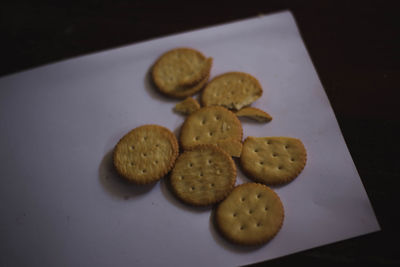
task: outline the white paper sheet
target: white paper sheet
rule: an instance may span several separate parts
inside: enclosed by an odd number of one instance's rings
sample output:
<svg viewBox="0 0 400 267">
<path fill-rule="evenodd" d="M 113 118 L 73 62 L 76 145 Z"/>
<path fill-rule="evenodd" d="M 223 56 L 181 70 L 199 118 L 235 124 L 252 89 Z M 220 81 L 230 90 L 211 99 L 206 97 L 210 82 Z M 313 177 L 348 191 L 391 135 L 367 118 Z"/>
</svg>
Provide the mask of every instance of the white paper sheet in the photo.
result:
<svg viewBox="0 0 400 267">
<path fill-rule="evenodd" d="M 379 226 L 353 162 L 345 144 L 331 107 L 290 13 L 282 12 L 274 14 L 153 40 L 73 59 L 27 71 L 0 79 L 0 165 L 1 176 L 0 197 L 0 251 L 0 264 L 6 266 L 234 266 L 254 263 L 379 230 Z M 274 188 L 281 198 L 285 208 L 285 219 L 283 227 L 277 236 L 265 246 L 255 249 L 231 245 L 219 236 L 210 220 L 210 209 L 196 209 L 183 205 L 174 198 L 163 180 L 153 186 L 138 187 L 118 182 L 112 169 L 110 152 L 116 143 L 128 130 L 146 123 L 160 124 L 176 132 L 185 118 L 171 111 L 177 101 L 164 98 L 154 91 L 148 79 L 149 68 L 161 53 L 179 46 L 193 47 L 214 58 L 212 77 L 228 71 L 240 71 L 247 72 L 257 77 L 264 89 L 264 95 L 253 105 L 270 113 L 275 119 L 266 125 L 243 120 L 244 136 L 290 136 L 300 138 L 308 150 L 308 162 L 300 176 L 288 185 Z M 239 173 L 237 184 L 249 181 L 243 174 Z"/>
</svg>

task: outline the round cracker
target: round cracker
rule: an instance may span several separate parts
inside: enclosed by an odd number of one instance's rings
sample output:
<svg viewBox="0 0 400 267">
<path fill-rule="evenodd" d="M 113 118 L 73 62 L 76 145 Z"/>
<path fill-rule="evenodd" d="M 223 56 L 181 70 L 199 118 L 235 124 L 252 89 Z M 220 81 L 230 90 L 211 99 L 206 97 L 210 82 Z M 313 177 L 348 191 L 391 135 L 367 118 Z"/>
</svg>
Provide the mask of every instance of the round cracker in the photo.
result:
<svg viewBox="0 0 400 267">
<path fill-rule="evenodd" d="M 178 142 L 174 134 L 166 128 L 158 125 L 143 125 L 132 130 L 120 139 L 114 150 L 113 159 L 114 165 L 118 173 L 127 180 L 140 184 L 145 184 L 154 182 L 159 180 L 171 170 L 179 152 Z"/>
<path fill-rule="evenodd" d="M 281 201 L 278 195 L 271 189 L 265 185 L 253 183 L 248 183 L 237 186 L 226 199 L 219 204 L 216 210 L 215 217 L 217 226 L 221 234 L 230 241 L 238 244 L 247 245 L 260 245 L 265 243 L 272 239 L 280 230 L 284 219 L 284 209 Z"/>
<path fill-rule="evenodd" d="M 260 98 L 263 92 L 261 85 L 256 78 L 249 74 L 241 72 L 230 72 L 218 76 L 211 80 L 204 89 L 201 97 L 202 103 L 205 106 L 221 105 L 229 109 L 238 110 L 245 106 L 249 105 L 259 98 Z"/>
<path fill-rule="evenodd" d="M 305 167 L 307 156 L 306 150 L 301 140 L 289 137 L 248 137 L 244 142 L 240 159 L 240 163 L 243 169 L 250 178 L 258 182 L 270 185 L 275 185 L 287 183 L 295 179 Z"/>
<path fill-rule="evenodd" d="M 172 97 L 182 98 L 193 94 L 202 89 L 205 84 L 208 80 L 208 78 L 212 64 L 212 58 L 207 58 L 199 51 L 189 48 L 176 48 L 165 53 L 157 60 L 152 69 L 152 77 L 155 84 L 161 92 Z"/>
<path fill-rule="evenodd" d="M 214 145 L 200 145 L 186 151 L 179 156 L 173 169 L 170 178 L 172 188 L 177 197 L 187 204 L 198 206 L 204 206 L 213 204 L 218 202 L 225 198 L 230 193 L 234 186 L 236 179 L 236 167 L 231 157 L 226 152 Z"/>
<path fill-rule="evenodd" d="M 219 141 L 229 139 L 239 141 L 241 141 L 243 132 L 241 124 L 236 115 L 224 107 L 216 106 L 210 107 L 203 107 L 188 116 L 182 126 L 180 136 L 180 141 L 183 149 L 188 149 L 196 145 L 203 144 L 217 144 Z"/>
</svg>

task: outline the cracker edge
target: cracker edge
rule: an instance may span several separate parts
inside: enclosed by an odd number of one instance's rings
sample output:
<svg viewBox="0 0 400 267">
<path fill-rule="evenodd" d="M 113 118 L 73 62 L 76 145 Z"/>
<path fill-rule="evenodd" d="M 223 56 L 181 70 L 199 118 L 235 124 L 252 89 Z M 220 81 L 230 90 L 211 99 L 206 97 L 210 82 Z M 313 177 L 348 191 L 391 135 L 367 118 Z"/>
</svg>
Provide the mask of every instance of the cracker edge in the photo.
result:
<svg viewBox="0 0 400 267">
<path fill-rule="evenodd" d="M 116 171 L 120 177 L 121 177 L 125 180 L 133 183 L 139 185 L 144 185 L 158 182 L 160 179 L 164 177 L 167 173 L 171 171 L 179 154 L 179 144 L 177 139 L 175 135 L 167 128 L 163 126 L 154 124 L 146 124 L 137 127 L 131 130 L 127 133 L 122 136 L 114 147 L 113 152 L 113 166 Z M 123 138 L 128 135 L 132 132 L 137 129 L 142 128 L 142 127 L 146 127 L 153 128 L 162 129 L 161 131 L 165 132 L 165 134 L 171 142 L 173 150 L 174 153 L 171 162 L 170 160 L 170 165 L 163 170 L 165 171 L 160 172 L 160 175 L 155 178 L 147 180 L 148 181 L 138 181 L 127 177 L 122 174 L 117 167 L 116 162 L 115 156 L 116 152 L 116 147 L 121 143 Z"/>
<path fill-rule="evenodd" d="M 200 91 L 205 87 L 208 82 L 210 76 L 209 73 L 203 78 L 205 79 L 202 80 L 197 84 L 192 87 L 188 88 L 178 88 L 171 92 L 165 93 L 167 96 L 179 99 L 183 99 L 183 98 L 191 96 Z"/>
<path fill-rule="evenodd" d="M 206 57 L 202 54 L 205 58 L 204 66 L 203 67 L 200 72 L 200 75 L 195 79 L 187 81 L 180 83 L 177 84 L 178 87 L 192 87 L 199 83 L 199 82 L 203 81 L 206 76 L 209 75 L 211 69 L 213 64 L 213 58 L 211 57 Z"/>
</svg>

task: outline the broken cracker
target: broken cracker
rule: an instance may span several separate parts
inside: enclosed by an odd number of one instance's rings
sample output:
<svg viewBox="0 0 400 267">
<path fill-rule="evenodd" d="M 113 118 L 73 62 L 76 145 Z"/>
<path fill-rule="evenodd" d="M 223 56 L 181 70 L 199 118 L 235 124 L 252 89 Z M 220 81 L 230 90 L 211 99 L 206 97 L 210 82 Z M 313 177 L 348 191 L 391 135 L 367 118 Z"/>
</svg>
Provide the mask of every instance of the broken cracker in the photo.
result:
<svg viewBox="0 0 400 267">
<path fill-rule="evenodd" d="M 249 105 L 261 97 L 263 91 L 260 83 L 256 78 L 249 74 L 241 72 L 230 72 L 218 76 L 211 80 L 204 89 L 201 97 L 202 104 L 205 106 L 211 106 L 218 105 L 223 106 L 229 109 L 238 110 Z"/>
<path fill-rule="evenodd" d="M 189 115 L 195 111 L 198 111 L 196 110 L 200 109 L 200 105 L 198 102 L 198 101 L 191 97 L 187 97 L 186 99 L 176 104 L 174 108 L 175 111 L 185 115 Z"/>
<path fill-rule="evenodd" d="M 271 115 L 264 111 L 260 109 L 252 107 L 245 107 L 234 113 L 239 117 L 244 117 L 248 118 L 261 122 L 268 122 L 272 120 L 272 119 Z"/>
</svg>

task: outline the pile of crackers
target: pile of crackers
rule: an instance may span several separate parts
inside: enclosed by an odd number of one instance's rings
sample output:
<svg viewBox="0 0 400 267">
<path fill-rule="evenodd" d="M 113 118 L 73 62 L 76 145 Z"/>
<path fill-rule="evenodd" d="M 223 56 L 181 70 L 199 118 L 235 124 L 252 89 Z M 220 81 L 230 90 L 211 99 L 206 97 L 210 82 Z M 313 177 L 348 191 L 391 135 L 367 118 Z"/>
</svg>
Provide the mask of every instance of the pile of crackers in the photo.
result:
<svg viewBox="0 0 400 267">
<path fill-rule="evenodd" d="M 157 89 L 165 95 L 182 100 L 175 106 L 175 111 L 187 116 L 181 128 L 179 139 L 168 129 L 159 125 L 143 125 L 132 130 L 120 139 L 114 150 L 113 161 L 117 172 L 124 178 L 137 184 L 147 184 L 156 182 L 167 175 L 172 190 L 176 197 L 188 205 L 197 206 L 215 206 L 215 223 L 220 233 L 228 240 L 234 243 L 244 245 L 261 245 L 272 239 L 281 229 L 284 218 L 284 209 L 278 194 L 268 186 L 287 184 L 297 177 L 305 167 L 307 155 L 305 147 L 299 139 L 291 137 L 249 136 L 243 141 L 243 127 L 238 117 L 247 117 L 264 124 L 273 119 L 266 111 L 249 106 L 263 95 L 263 89 L 258 80 L 250 74 L 241 72 L 228 72 L 209 80 L 213 59 L 205 56 L 199 51 L 189 48 L 176 48 L 161 55 L 152 68 L 152 78 Z M 253 181 L 236 186 L 237 166 L 233 158 L 237 158 L 238 164 L 249 179 Z M 201 91 L 201 105 L 192 96 Z"/>
</svg>

